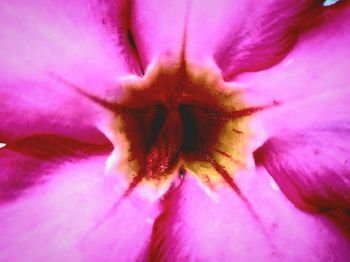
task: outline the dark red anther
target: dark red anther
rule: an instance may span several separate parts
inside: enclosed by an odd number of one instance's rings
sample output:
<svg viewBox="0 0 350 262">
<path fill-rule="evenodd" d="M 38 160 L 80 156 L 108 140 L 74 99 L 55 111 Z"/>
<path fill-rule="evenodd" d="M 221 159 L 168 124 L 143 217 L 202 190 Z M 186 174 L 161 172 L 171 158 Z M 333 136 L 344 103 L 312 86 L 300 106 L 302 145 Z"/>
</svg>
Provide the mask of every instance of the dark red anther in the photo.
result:
<svg viewBox="0 0 350 262">
<path fill-rule="evenodd" d="M 171 110 L 168 114 L 164 123 L 160 130 L 155 142 L 152 146 L 147 156 L 146 165 L 146 176 L 156 178 L 164 174 L 171 166 L 176 160 L 180 151 L 183 141 L 183 125 L 180 116 L 179 112 L 176 110 Z"/>
</svg>

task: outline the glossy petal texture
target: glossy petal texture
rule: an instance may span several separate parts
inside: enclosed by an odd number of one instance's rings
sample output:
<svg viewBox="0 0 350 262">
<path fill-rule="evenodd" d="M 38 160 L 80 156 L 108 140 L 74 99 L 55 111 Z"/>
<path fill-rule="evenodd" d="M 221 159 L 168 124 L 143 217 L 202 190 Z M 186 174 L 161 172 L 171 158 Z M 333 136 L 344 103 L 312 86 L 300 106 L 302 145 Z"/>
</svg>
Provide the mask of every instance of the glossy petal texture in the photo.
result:
<svg viewBox="0 0 350 262">
<path fill-rule="evenodd" d="M 182 185 L 163 200 L 163 213 L 156 219 L 150 250 L 150 261 L 164 261 L 170 258 L 174 261 L 232 261 L 232 257 L 238 261 L 321 261 L 326 260 L 343 261 L 350 253 L 347 240 L 341 237 L 341 233 L 325 217 L 314 217 L 300 211 L 286 200 L 282 192 L 271 190 L 268 174 L 264 170 L 260 170 L 254 174 L 247 173 L 239 175 L 236 182 L 249 199 L 258 216 L 254 217 L 241 200 L 227 188 L 218 191 L 209 195 L 205 193 L 194 177 L 187 176 Z M 318 252 L 309 252 L 316 249 Z"/>
<path fill-rule="evenodd" d="M 0 150 L 0 198 L 0 261 L 91 261 L 196 260 L 313 261 L 346 261 L 350 255 L 349 240 L 345 238 L 349 228 L 341 230 L 324 215 L 304 212 L 295 206 L 311 209 L 349 209 L 348 131 L 349 127 L 348 82 L 349 10 L 341 3 L 340 8 L 322 9 L 322 1 L 302 0 L 297 3 L 291 0 L 247 1 L 131 1 L 71 1 L 17 0 L 0 2 L 0 70 L 0 94 L 3 104 L 0 110 L 0 141 L 8 144 Z M 262 129 L 253 130 L 267 140 L 256 152 L 256 160 L 262 167 L 235 174 L 235 181 L 248 201 L 245 201 L 227 187 L 214 191 L 197 181 L 193 174 L 187 173 L 184 179 L 175 180 L 165 197 L 155 201 L 153 192 L 142 183 L 126 198 L 122 197 L 129 186 L 120 170 L 115 169 L 106 177 L 104 168 L 113 167 L 107 160 L 107 154 L 112 150 L 108 141 L 97 129 L 108 113 L 81 94 L 85 92 L 115 102 L 123 95 L 123 79 L 140 77 L 154 64 L 178 66 L 184 57 L 189 66 L 218 67 L 224 78 L 244 91 L 247 102 L 256 106 L 279 102 L 280 106 L 260 114 L 255 120 Z M 349 218 L 346 214 L 341 224 L 347 226 Z"/>
<path fill-rule="evenodd" d="M 99 261 L 103 260 L 108 261 L 126 261 L 135 260 L 145 249 L 152 230 L 152 222 L 158 213 L 157 205 L 136 195 L 129 198 L 115 207 L 116 202 L 125 189 L 126 183 L 119 177 L 105 177 L 103 173 L 106 157 L 92 157 L 88 159 L 75 162 L 68 162 L 53 170 L 45 169 L 41 172 L 48 173 L 52 178 L 43 185 L 37 187 L 21 200 L 7 205 L 3 205 L 0 212 L 0 220 L 2 231 L 0 238 L 1 248 L 0 261 L 24 261 L 28 259 L 32 261 Z"/>
<path fill-rule="evenodd" d="M 74 1 L 27 1 L 17 0 L 12 2 L 3 1 L 0 5 L 0 20 L 2 25 L 0 29 L 0 67 L 1 73 L 0 82 L 1 86 L 0 93 L 2 104 L 0 112 L 1 124 L 0 122 L 1 134 L 0 139 L 10 139 L 38 132 L 53 132 L 98 141 L 99 137 L 93 126 L 97 121 L 95 117 L 98 110 L 75 92 L 73 89 L 59 83 L 53 76 L 63 76 L 67 80 L 86 89 L 90 92 L 103 97 L 107 96 L 111 97 L 118 96 L 116 85 L 117 76 L 127 75 L 130 71 L 127 67 L 122 55 L 123 45 L 114 45 L 113 39 L 103 27 L 100 21 L 100 10 L 94 8 L 93 3 L 78 0 Z"/>
<path fill-rule="evenodd" d="M 317 22 L 321 5 L 318 1 L 310 0 L 304 0 L 296 2 L 292 0 L 275 0 L 261 1 L 257 4 L 254 0 L 245 0 L 237 1 L 223 0 L 213 1 L 208 0 L 204 1 L 191 1 L 191 5 L 189 13 L 187 34 L 188 38 L 187 45 L 187 56 L 190 63 L 197 64 L 206 64 L 213 59 L 220 69 L 225 80 L 231 80 L 240 73 L 245 72 L 258 71 L 272 66 L 281 61 L 294 45 L 298 37 L 298 33 Z"/>
<path fill-rule="evenodd" d="M 56 135 L 37 134 L 25 138 L 19 139 L 6 145 L 6 147 L 2 148 L 0 154 L 0 163 L 1 167 L 0 174 L 0 203 L 4 203 L 15 200 L 18 197 L 26 193 L 26 190 L 33 186 L 42 184 L 49 179 L 53 170 L 66 161 L 76 161 L 87 157 L 90 155 L 96 155 L 105 154 L 111 151 L 111 145 L 104 145 L 90 144 L 70 138 Z"/>
<path fill-rule="evenodd" d="M 160 59 L 172 65 L 180 62 L 181 54 L 183 50 L 187 11 L 189 2 L 185 0 L 173 1 L 151 0 L 139 0 L 131 2 L 131 24 L 135 37 L 136 46 L 138 47 L 142 63 L 145 68 L 158 59 Z"/>
<path fill-rule="evenodd" d="M 256 75 L 247 74 L 238 79 L 239 83 L 246 85 L 248 97 L 255 101 L 275 100 L 280 102 L 281 106 L 273 110 L 261 114 L 261 120 L 267 131 L 269 139 L 257 153 L 258 161 L 261 161 L 283 190 L 297 205 L 307 208 L 316 209 L 330 209 L 340 207 L 348 210 L 350 206 L 349 159 L 349 116 L 350 80 L 348 71 L 350 58 L 349 52 L 345 51 L 350 43 L 350 11 L 348 7 L 334 14 L 330 13 L 327 21 L 321 26 L 302 36 L 297 47 L 282 61 L 280 65 Z"/>
</svg>

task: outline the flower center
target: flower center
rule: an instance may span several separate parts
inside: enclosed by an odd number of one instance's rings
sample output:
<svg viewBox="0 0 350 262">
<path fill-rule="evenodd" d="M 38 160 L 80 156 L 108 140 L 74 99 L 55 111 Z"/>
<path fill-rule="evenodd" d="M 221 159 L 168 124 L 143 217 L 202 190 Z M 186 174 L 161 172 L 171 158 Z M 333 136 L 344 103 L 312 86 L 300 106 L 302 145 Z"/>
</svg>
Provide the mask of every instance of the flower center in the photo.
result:
<svg viewBox="0 0 350 262">
<path fill-rule="evenodd" d="M 158 183 L 171 179 L 176 174 L 183 178 L 186 168 L 207 183 L 212 185 L 221 182 L 229 183 L 231 187 L 236 187 L 230 174 L 234 174 L 237 169 L 244 167 L 247 159 L 249 140 L 251 133 L 248 128 L 249 116 L 258 111 L 264 107 L 249 107 L 244 105 L 241 93 L 223 82 L 220 76 L 216 76 L 208 70 L 188 70 L 184 72 L 176 68 L 168 69 L 158 68 L 139 80 L 126 83 L 126 90 L 121 99 L 114 107 L 114 115 L 112 123 L 112 127 L 115 137 L 114 145 L 119 148 L 121 156 L 119 167 L 132 177 L 131 187 L 135 186 L 142 180 Z"/>
</svg>

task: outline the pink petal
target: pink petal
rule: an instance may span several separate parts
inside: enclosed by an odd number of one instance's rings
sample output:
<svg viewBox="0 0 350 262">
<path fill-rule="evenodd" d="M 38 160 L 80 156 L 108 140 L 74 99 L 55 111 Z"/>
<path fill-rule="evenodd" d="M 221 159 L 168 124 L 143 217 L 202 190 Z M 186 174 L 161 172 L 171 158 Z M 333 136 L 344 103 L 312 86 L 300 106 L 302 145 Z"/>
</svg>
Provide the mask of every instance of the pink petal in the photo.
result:
<svg viewBox="0 0 350 262">
<path fill-rule="evenodd" d="M 332 123 L 325 126 L 321 126 L 298 132 L 291 132 L 284 135 L 272 137 L 260 148 L 256 154 L 259 160 L 273 177 L 281 188 L 292 201 L 300 207 L 327 210 L 337 208 L 350 209 L 350 160 L 349 156 L 350 144 L 349 140 L 350 134 L 349 124 Z"/>
<path fill-rule="evenodd" d="M 348 164 L 350 145 L 347 141 L 350 137 L 349 126 L 349 110 L 350 88 L 349 83 L 350 53 L 346 51 L 350 43 L 349 25 L 350 9 L 346 8 L 329 16 L 329 20 L 325 21 L 323 25 L 302 36 L 298 44 L 282 63 L 275 67 L 256 75 L 250 74 L 243 75 L 236 80 L 246 87 L 247 93 L 247 99 L 253 103 L 270 103 L 277 100 L 281 105 L 271 110 L 262 113 L 259 117 L 269 139 L 256 153 L 259 163 L 263 164 L 289 198 L 300 207 L 315 209 L 330 209 L 337 208 L 348 209 L 350 205 L 350 169 Z"/>
<path fill-rule="evenodd" d="M 0 126 L 2 138 L 21 136 L 37 132 L 59 132 L 65 135 L 79 134 L 91 139 L 97 135 L 92 127 L 96 124 L 96 114 L 99 110 L 71 88 L 54 79 L 53 75 L 58 76 L 100 97 L 113 97 L 118 96 L 117 77 L 127 75 L 136 70 L 130 67 L 123 56 L 127 48 L 125 43 L 113 37 L 106 25 L 103 25 L 103 7 L 96 8 L 98 2 L 91 3 L 81 0 L 68 1 L 20 0 L 13 1 L 1 1 L 0 6 L 0 54 L 1 58 L 0 65 L 0 96 L 2 103 L 0 114 L 1 121 Z"/>
<path fill-rule="evenodd" d="M 64 165 L 58 167 L 52 166 L 41 171 L 50 177 L 45 184 L 40 184 L 27 190 L 26 194 L 9 205 L 2 205 L 0 209 L 0 225 L 1 229 L 0 244 L 1 249 L 0 256 L 0 261 L 106 261 L 132 261 L 143 254 L 151 234 L 153 221 L 158 214 L 158 208 L 153 202 L 143 199 L 136 192 L 127 199 L 123 201 L 116 207 L 116 203 L 126 188 L 127 184 L 120 176 L 104 176 L 103 173 L 106 156 L 94 157 L 72 162 L 67 161 Z"/>
<path fill-rule="evenodd" d="M 186 17 L 189 3 L 185 0 L 173 1 L 165 0 L 141 0 L 139 1 L 133 1 L 131 7 L 131 30 L 134 34 L 136 46 L 138 48 L 141 60 L 145 68 L 157 59 L 165 60 L 165 62 L 174 64 L 178 63 L 183 51 L 186 25 Z"/>
<path fill-rule="evenodd" d="M 253 0 L 243 0 L 239 1 L 223 0 L 214 1 L 206 0 L 204 1 L 193 1 L 191 5 L 188 17 L 188 28 L 187 32 L 186 53 L 188 60 L 193 64 L 206 64 L 212 60 L 217 64 L 226 80 L 232 80 L 238 73 L 257 71 L 270 67 L 281 61 L 288 52 L 293 46 L 297 38 L 299 32 L 312 25 L 317 21 L 318 15 L 321 11 L 322 3 L 318 1 L 308 0 L 303 1 L 283 0 L 279 0 L 263 1 L 258 4 Z"/>
<path fill-rule="evenodd" d="M 187 176 L 181 186 L 166 197 L 163 203 L 163 211 L 156 221 L 149 253 L 151 261 L 162 261 L 170 259 L 174 261 L 301 261 L 342 261 L 350 255 L 348 242 L 342 235 L 338 229 L 323 217 L 318 217 L 303 213 L 292 205 L 280 191 L 276 191 L 271 188 L 269 175 L 261 169 L 258 173 L 248 173 L 239 175 L 236 181 L 252 205 L 255 215 L 235 193 L 227 188 L 223 188 L 208 195 L 199 185 L 194 177 Z"/>
<path fill-rule="evenodd" d="M 303 101 L 310 98 L 315 100 L 318 95 L 323 104 L 329 96 L 332 103 L 337 98 L 333 98 L 340 92 L 346 92 L 349 88 L 349 78 L 348 74 L 350 53 L 346 51 L 350 42 L 349 24 L 350 7 L 346 6 L 338 10 L 334 10 L 328 14 L 321 25 L 301 35 L 295 47 L 288 54 L 281 63 L 267 70 L 262 71 L 258 73 L 248 73 L 238 76 L 235 80 L 241 87 L 245 89 L 248 102 L 253 103 L 267 103 L 274 100 L 281 103 Z M 331 116 L 339 108 L 334 105 L 328 106 L 329 112 L 325 118 Z M 321 104 L 318 108 L 314 107 L 315 112 L 322 108 Z M 309 110 L 308 113 L 315 114 L 314 110 Z M 324 109 L 321 114 L 328 113 Z M 301 107 L 301 103 L 294 107 Z M 296 121 L 289 126 L 296 125 Z M 304 111 L 309 109 L 303 107 Z"/>
<path fill-rule="evenodd" d="M 13 141 L 0 149 L 0 203 L 4 203 L 15 199 L 26 193 L 27 190 L 36 185 L 41 184 L 51 177 L 51 171 L 66 161 L 75 161 L 92 155 L 105 154 L 112 151 L 111 145 L 100 145 L 85 143 L 81 141 L 66 137 L 56 135 L 38 134 Z"/>
</svg>

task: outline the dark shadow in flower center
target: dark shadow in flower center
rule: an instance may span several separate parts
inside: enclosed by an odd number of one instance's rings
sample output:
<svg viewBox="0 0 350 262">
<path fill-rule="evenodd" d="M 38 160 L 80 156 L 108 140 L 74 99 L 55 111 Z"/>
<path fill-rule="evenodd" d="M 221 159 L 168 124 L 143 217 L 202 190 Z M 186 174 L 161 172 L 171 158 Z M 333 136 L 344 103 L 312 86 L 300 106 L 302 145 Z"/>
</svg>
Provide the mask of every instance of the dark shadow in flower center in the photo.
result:
<svg viewBox="0 0 350 262">
<path fill-rule="evenodd" d="M 143 179 L 151 181 L 156 180 L 160 181 L 173 173 L 181 166 L 184 170 L 189 169 L 198 176 L 198 169 L 205 170 L 209 180 L 210 172 L 216 172 L 242 199 L 242 194 L 227 170 L 228 166 L 221 163 L 228 160 L 235 164 L 239 163 L 232 155 L 232 148 L 238 147 L 245 138 L 245 130 L 241 130 L 237 123 L 246 117 L 250 116 L 259 111 L 278 105 L 277 103 L 270 105 L 236 109 L 232 107 L 227 107 L 227 100 L 232 99 L 231 95 L 219 93 L 208 88 L 209 91 L 205 91 L 205 85 L 197 87 L 190 84 L 184 99 L 169 97 L 162 100 L 157 91 L 158 86 L 152 86 L 152 89 L 145 89 L 129 92 L 123 101 L 117 103 L 109 102 L 86 92 L 81 88 L 55 75 L 50 76 L 74 89 L 79 93 L 112 112 L 115 116 L 115 132 L 121 133 L 128 144 L 128 148 L 122 148 L 124 154 L 128 154 L 126 166 L 133 175 L 132 180 L 124 196 L 128 196 Z M 172 93 L 166 90 L 165 94 Z M 164 89 L 163 85 L 158 91 Z M 177 101 L 170 104 L 172 100 Z"/>
<path fill-rule="evenodd" d="M 195 115 L 193 114 L 193 110 L 191 105 L 188 105 L 184 104 L 186 105 L 181 105 L 179 108 L 179 112 L 181 116 L 183 123 L 184 136 L 183 141 L 182 150 L 186 152 L 196 151 L 197 148 L 200 143 L 198 140 L 198 136 L 197 135 L 199 131 L 196 122 Z"/>
<path fill-rule="evenodd" d="M 222 137 L 228 135 L 222 133 L 228 123 L 246 117 L 256 112 L 264 109 L 266 107 L 257 107 L 234 111 L 221 111 L 200 105 L 183 103 L 176 108 L 167 109 L 164 105 L 160 104 L 153 105 L 146 109 L 132 110 L 125 109 L 118 112 L 122 128 L 120 131 L 125 133 L 130 145 L 131 162 L 135 159 L 139 164 L 139 169 L 124 196 L 129 195 L 142 179 L 151 180 L 160 180 L 174 172 L 178 165 L 180 160 L 185 162 L 185 167 L 191 169 L 191 165 L 195 163 L 205 163 L 212 167 L 235 192 L 242 197 L 241 192 L 224 166 L 220 164 L 213 151 L 215 149 L 218 156 L 231 159 L 230 152 L 224 152 L 216 149 Z M 244 135 L 244 131 L 231 130 L 231 134 Z"/>
</svg>

